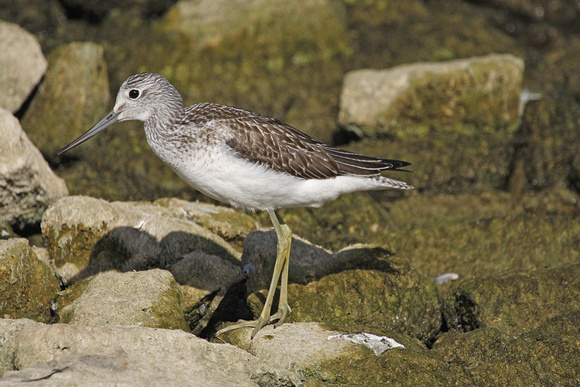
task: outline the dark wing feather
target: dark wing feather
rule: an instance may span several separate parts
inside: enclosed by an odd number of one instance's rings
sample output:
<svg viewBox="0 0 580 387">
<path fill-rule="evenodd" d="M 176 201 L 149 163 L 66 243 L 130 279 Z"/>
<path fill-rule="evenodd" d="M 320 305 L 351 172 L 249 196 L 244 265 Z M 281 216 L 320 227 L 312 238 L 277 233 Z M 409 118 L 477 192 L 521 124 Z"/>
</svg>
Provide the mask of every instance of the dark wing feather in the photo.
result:
<svg viewBox="0 0 580 387">
<path fill-rule="evenodd" d="M 285 172 L 298 177 L 310 179 L 323 179 L 335 177 L 341 175 L 362 175 L 366 176 L 377 175 L 388 169 L 395 170 L 411 164 L 403 161 L 382 159 L 358 154 L 344 150 L 331 147 L 278 120 L 240 109 L 214 104 L 203 104 L 208 112 L 204 111 L 205 119 L 209 121 L 219 121 L 227 125 L 231 131 L 231 137 L 226 141 L 227 145 L 239 153 L 240 157 L 265 165 L 278 171 Z"/>
<path fill-rule="evenodd" d="M 322 179 L 334 177 L 340 174 L 340 169 L 337 163 L 321 145 L 322 144 L 291 127 L 279 121 L 261 116 L 250 116 L 228 120 L 228 125 L 232 130 L 232 137 L 225 142 L 243 157 L 268 166 L 276 170 L 285 172 L 298 177 L 314 179 Z"/>
</svg>

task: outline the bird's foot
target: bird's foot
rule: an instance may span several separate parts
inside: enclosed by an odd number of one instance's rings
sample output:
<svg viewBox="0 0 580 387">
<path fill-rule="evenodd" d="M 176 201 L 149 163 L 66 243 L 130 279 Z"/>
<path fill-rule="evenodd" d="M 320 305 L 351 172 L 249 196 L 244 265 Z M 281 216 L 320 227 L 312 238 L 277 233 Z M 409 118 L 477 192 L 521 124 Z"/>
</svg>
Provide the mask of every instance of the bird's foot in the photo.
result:
<svg viewBox="0 0 580 387">
<path fill-rule="evenodd" d="M 276 328 L 282 325 L 284 322 L 287 315 L 292 312 L 292 311 L 288 303 L 283 303 L 285 304 L 280 305 L 277 312 L 269 318 L 269 324 L 270 324 L 277 320 L 276 324 L 273 326 Z"/>
<path fill-rule="evenodd" d="M 219 330 L 215 335 L 217 337 L 227 332 L 243 328 L 254 328 L 251 335 L 251 339 L 253 339 L 257 333 L 265 326 L 274 322 L 277 321 L 274 327 L 276 328 L 283 324 L 285 319 L 290 312 L 291 314 L 291 309 L 288 303 L 284 303 L 284 304 L 280 306 L 277 312 L 271 316 L 260 316 L 258 319 L 249 321 L 244 320 L 240 320 L 235 324 L 224 328 Z"/>
<path fill-rule="evenodd" d="M 257 332 L 263 328 L 269 322 L 269 318 L 260 317 L 259 319 L 249 321 L 245 320 L 240 320 L 235 324 L 221 329 L 214 335 L 217 337 L 227 332 L 243 328 L 254 328 L 251 335 L 251 339 L 253 339 Z"/>
</svg>

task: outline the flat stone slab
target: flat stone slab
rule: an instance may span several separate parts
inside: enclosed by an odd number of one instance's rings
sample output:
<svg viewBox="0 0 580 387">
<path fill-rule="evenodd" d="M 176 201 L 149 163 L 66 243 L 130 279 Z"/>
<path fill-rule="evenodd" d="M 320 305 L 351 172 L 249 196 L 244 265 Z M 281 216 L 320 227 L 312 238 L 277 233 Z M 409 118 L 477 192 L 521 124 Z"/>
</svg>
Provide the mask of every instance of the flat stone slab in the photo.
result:
<svg viewBox="0 0 580 387">
<path fill-rule="evenodd" d="M 35 386 L 76 385 L 81 381 L 83 385 L 161 385 L 238 386 L 276 385 L 293 386 L 298 384 L 300 380 L 296 374 L 230 345 L 214 344 L 179 330 L 116 326 L 96 327 L 62 324 L 46 325 L 25 320 L 0 320 L 0 334 L 3 344 L 0 350 L 0 359 L 11 359 L 3 364 L 1 371 L 8 371 L 0 381 L 0 385 L 31 385 L 32 381 Z"/>
</svg>

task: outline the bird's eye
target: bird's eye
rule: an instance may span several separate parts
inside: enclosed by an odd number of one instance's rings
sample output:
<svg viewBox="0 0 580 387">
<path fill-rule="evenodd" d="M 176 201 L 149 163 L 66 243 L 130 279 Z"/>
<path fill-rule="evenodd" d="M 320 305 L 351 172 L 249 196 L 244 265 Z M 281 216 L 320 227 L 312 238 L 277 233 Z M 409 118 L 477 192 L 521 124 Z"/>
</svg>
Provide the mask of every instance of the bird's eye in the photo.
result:
<svg viewBox="0 0 580 387">
<path fill-rule="evenodd" d="M 135 89 L 131 89 L 129 93 L 129 97 L 132 99 L 134 99 L 138 98 L 140 94 L 138 90 Z"/>
</svg>

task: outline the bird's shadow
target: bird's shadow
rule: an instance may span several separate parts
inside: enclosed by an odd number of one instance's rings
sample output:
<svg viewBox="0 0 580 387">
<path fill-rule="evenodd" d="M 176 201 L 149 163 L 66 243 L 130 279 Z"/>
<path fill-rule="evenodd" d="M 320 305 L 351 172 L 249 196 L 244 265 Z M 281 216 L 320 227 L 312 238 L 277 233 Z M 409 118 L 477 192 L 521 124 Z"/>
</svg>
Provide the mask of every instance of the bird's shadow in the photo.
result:
<svg viewBox="0 0 580 387">
<path fill-rule="evenodd" d="M 375 270 L 390 274 L 399 274 L 399 269 L 392 260 L 393 253 L 383 247 L 364 245 L 354 245 L 334 253 L 330 252 L 299 237 L 293 236 L 290 254 L 289 277 L 289 283 L 300 284 L 304 285 L 330 275 L 349 270 Z M 261 289 L 267 289 L 275 263 L 277 238 L 274 231 L 264 230 L 257 230 L 247 236 L 244 242 L 244 250 L 242 261 L 250 275 L 250 283 L 249 288 L 251 292 Z M 257 272 L 252 277 L 252 271 Z"/>
<path fill-rule="evenodd" d="M 222 246 L 204 237 L 181 231 L 171 232 L 159 241 L 155 236 L 133 227 L 117 227 L 99 239 L 92 249 L 88 265 L 69 282 L 73 283 L 105 271 L 112 270 L 122 272 L 151 270 L 156 268 L 165 269 L 174 267 L 190 253 L 199 251 L 216 259 L 225 261 L 229 267 L 236 267 L 239 273 L 224 284 L 216 286 L 212 283 L 212 276 L 218 279 L 221 274 L 206 270 L 188 270 L 178 275 L 173 271 L 177 284 L 191 286 L 211 293 L 190 311 L 201 307 L 209 310 L 203 315 L 199 315 L 194 322 L 188 321 L 192 333 L 204 337 L 211 337 L 220 322 L 254 318 L 246 303 L 247 296 L 254 292 L 260 299 L 265 297 L 259 290 L 267 289 L 271 278 L 276 256 L 276 248 L 277 240 L 274 231 L 258 230 L 248 235 L 244 243 L 252 244 L 252 238 L 259 238 L 258 243 L 248 249 L 244 248 L 244 255 L 253 254 L 255 271 L 247 270 L 248 265 L 241 262 Z M 381 247 L 355 246 L 333 254 L 298 237 L 293 237 L 289 270 L 289 283 L 307 284 L 326 276 L 345 271 L 359 269 L 376 270 L 396 276 L 400 270 L 390 259 L 391 252 Z"/>
<path fill-rule="evenodd" d="M 196 251 L 202 251 L 207 254 L 219 257 L 235 266 L 241 266 L 240 261 L 225 248 L 214 242 L 201 236 L 181 231 L 174 231 L 169 233 L 159 241 L 155 236 L 136 228 L 127 226 L 114 228 L 98 240 L 92 249 L 87 266 L 71 279 L 71 284 L 99 273 L 112 270 L 122 272 L 150 270 L 156 268 L 164 269 L 180 261 L 187 254 Z M 199 281 L 200 289 L 213 290 L 202 284 L 208 281 Z"/>
</svg>

